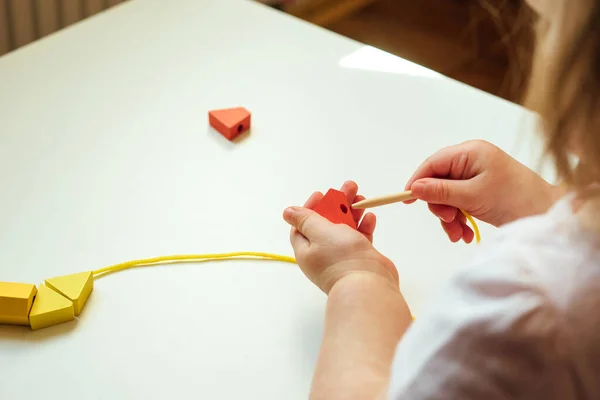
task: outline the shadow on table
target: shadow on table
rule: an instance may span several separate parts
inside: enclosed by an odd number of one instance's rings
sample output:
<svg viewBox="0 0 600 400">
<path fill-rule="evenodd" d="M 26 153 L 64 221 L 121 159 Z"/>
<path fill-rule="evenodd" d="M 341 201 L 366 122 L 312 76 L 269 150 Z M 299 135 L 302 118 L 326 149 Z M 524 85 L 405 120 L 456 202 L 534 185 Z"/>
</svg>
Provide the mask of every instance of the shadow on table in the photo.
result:
<svg viewBox="0 0 600 400">
<path fill-rule="evenodd" d="M 250 129 L 245 132 L 240 134 L 232 141 L 230 141 L 214 129 L 212 127 L 208 126 L 207 130 L 207 134 L 223 147 L 227 149 L 232 149 L 236 147 L 239 143 L 247 139 L 251 134 L 252 129 Z"/>
<path fill-rule="evenodd" d="M 79 320 L 75 319 L 76 320 L 65 323 L 42 329 L 35 331 L 33 331 L 27 326 L 0 325 L 0 342 L 5 341 L 32 342 L 40 342 L 61 336 L 66 335 L 75 330 L 75 329 Z"/>
</svg>

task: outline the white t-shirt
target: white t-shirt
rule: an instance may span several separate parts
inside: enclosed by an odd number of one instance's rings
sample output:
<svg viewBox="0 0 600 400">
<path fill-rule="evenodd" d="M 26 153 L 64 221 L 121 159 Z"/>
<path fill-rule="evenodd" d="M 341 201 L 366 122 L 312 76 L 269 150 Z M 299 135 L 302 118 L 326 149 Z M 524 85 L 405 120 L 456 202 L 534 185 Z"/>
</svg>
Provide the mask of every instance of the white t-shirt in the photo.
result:
<svg viewBox="0 0 600 400">
<path fill-rule="evenodd" d="M 482 244 L 473 263 L 452 279 L 423 314 L 419 315 L 398 345 L 392 368 L 389 398 L 396 400 L 455 399 L 459 400 L 542 399 L 547 400 L 600 399 L 600 234 L 585 228 L 585 221 L 573 214 L 570 196 L 556 204 L 547 214 L 523 219 L 505 226 Z"/>
</svg>

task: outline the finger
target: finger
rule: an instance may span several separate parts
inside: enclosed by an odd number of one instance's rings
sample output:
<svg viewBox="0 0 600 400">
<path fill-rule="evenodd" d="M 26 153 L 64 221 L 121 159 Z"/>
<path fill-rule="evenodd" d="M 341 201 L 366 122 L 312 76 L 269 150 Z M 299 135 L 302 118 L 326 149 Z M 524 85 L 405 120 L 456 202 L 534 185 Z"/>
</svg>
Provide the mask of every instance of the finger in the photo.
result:
<svg viewBox="0 0 600 400">
<path fill-rule="evenodd" d="M 451 180 L 432 178 L 425 178 L 417 181 L 412 184 L 411 189 L 413 196 L 418 199 L 430 203 L 447 205 L 453 207 L 467 209 L 472 208 L 472 204 L 474 200 L 473 193 L 477 192 L 473 188 L 473 183 L 469 180 Z"/>
<path fill-rule="evenodd" d="M 358 190 L 358 185 L 353 181 L 345 181 L 340 190 L 346 194 L 346 197 L 349 204 L 352 205 L 356 196 L 357 196 Z"/>
<path fill-rule="evenodd" d="M 415 182 L 424 178 L 445 178 L 455 180 L 463 180 L 472 178 L 478 174 L 470 160 L 470 153 L 476 152 L 468 142 L 461 144 L 444 148 L 426 159 L 415 171 L 405 186 L 405 190 L 410 190 Z M 408 204 L 413 203 L 415 199 L 404 202 Z"/>
<path fill-rule="evenodd" d="M 290 233 L 290 242 L 296 254 L 305 250 L 309 247 L 310 243 L 307 238 L 302 235 L 296 228 L 292 227 Z"/>
<path fill-rule="evenodd" d="M 470 244 L 474 239 L 474 232 L 468 225 L 464 224 L 463 227 L 463 236 L 462 238 L 465 243 Z"/>
<path fill-rule="evenodd" d="M 354 219 L 356 223 L 358 223 L 362 217 L 365 211 L 364 209 L 352 209 L 352 214 Z M 356 196 L 351 204 L 353 204 L 360 201 L 365 200 L 365 197 L 361 195 L 357 195 L 359 196 Z"/>
<path fill-rule="evenodd" d="M 470 226 L 469 226 L 465 215 L 461 212 L 459 212 L 456 219 L 459 221 L 462 226 L 463 230 L 463 235 L 462 239 L 467 243 L 471 243 L 474 238 L 474 232 Z"/>
<path fill-rule="evenodd" d="M 406 184 L 406 190 L 410 189 L 413 183 L 423 178 L 436 177 L 443 177 L 451 179 L 467 179 L 463 176 L 468 163 L 468 152 L 464 145 L 456 145 L 442 149 L 426 159 L 416 170 Z"/>
<path fill-rule="evenodd" d="M 359 233 L 360 231 L 371 243 L 373 240 L 373 234 L 376 227 L 376 218 L 375 214 L 371 213 L 367 213 L 364 217 L 361 223 L 358 228 Z"/>
<path fill-rule="evenodd" d="M 458 211 L 457 208 L 445 205 L 439 204 L 428 204 L 429 210 L 436 216 L 443 221 L 448 223 L 453 221 L 457 216 Z"/>
<path fill-rule="evenodd" d="M 459 221 L 456 220 L 449 223 L 442 221 L 441 222 L 443 228 L 450 240 L 454 243 L 458 242 L 463 236 L 463 227 Z"/>
<path fill-rule="evenodd" d="M 309 198 L 304 205 L 305 208 L 312 209 L 323 199 L 324 195 L 320 192 L 314 192 Z"/>
<path fill-rule="evenodd" d="M 326 219 L 313 211 L 309 209 L 301 207 L 289 207 L 284 210 L 283 217 L 285 221 L 295 228 L 310 242 L 318 238 L 323 230 L 326 230 L 331 223 Z"/>
</svg>

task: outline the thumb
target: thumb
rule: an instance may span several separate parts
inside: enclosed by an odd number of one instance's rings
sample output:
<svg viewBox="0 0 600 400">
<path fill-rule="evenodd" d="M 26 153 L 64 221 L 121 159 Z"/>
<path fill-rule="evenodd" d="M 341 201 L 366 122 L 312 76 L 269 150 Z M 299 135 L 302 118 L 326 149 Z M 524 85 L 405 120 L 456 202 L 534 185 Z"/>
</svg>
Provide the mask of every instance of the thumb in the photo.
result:
<svg viewBox="0 0 600 400">
<path fill-rule="evenodd" d="M 433 204 L 440 204 L 447 205 L 458 208 L 469 209 L 473 199 L 473 190 L 472 186 L 468 181 L 462 180 L 453 180 L 430 178 L 424 178 L 413 183 L 410 189 L 414 197 L 425 202 Z"/>
<path fill-rule="evenodd" d="M 323 230 L 323 222 L 325 219 L 312 210 L 301 207 L 288 207 L 284 212 L 283 217 L 285 221 L 295 228 L 310 241 L 318 236 Z"/>
</svg>

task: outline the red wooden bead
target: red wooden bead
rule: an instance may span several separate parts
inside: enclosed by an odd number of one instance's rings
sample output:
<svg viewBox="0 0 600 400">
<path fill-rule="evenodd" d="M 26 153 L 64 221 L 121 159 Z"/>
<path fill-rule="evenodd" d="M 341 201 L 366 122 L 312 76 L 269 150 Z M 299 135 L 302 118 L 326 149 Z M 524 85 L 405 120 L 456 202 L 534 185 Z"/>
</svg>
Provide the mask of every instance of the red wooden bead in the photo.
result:
<svg viewBox="0 0 600 400">
<path fill-rule="evenodd" d="M 234 108 L 209 111 L 209 124 L 229 140 L 233 140 L 237 136 L 250 128 L 251 120 L 251 115 L 249 111 L 242 107 Z"/>
<path fill-rule="evenodd" d="M 342 192 L 334 189 L 330 189 L 323 198 L 313 209 L 316 212 L 330 221 L 337 224 L 343 223 L 348 225 L 354 229 L 358 228 L 357 227 L 352 214 L 352 210 L 347 200 L 346 195 Z"/>
</svg>

